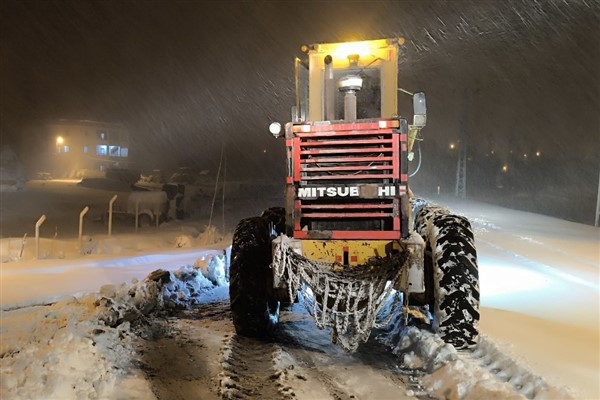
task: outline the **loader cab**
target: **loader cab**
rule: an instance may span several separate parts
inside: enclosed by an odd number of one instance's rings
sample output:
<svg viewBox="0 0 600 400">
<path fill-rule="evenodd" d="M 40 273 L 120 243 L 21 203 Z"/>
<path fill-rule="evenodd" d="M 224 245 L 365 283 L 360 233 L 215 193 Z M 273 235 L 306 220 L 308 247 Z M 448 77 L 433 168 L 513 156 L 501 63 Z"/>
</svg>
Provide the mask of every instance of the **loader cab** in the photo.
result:
<svg viewBox="0 0 600 400">
<path fill-rule="evenodd" d="M 292 121 L 296 123 L 322 121 L 345 121 L 369 119 L 390 118 L 397 116 L 398 92 L 398 56 L 399 48 L 398 39 L 382 39 L 358 42 L 350 42 L 308 45 L 302 47 L 308 58 L 304 60 L 297 58 L 295 62 L 296 94 L 296 103 L 292 113 Z M 352 107 L 351 101 L 355 101 L 355 114 L 348 114 L 348 106 Z"/>
</svg>

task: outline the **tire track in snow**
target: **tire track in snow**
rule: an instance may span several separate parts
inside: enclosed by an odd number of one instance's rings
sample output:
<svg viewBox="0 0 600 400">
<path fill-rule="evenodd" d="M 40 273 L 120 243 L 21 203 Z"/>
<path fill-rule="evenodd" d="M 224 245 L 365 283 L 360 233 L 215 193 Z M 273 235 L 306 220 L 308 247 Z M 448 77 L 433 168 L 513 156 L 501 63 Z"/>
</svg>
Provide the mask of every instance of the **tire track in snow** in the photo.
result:
<svg viewBox="0 0 600 400">
<path fill-rule="evenodd" d="M 420 381 L 423 372 L 399 367 L 399 360 L 382 346 L 371 341 L 364 344 L 353 354 L 329 354 L 322 352 L 316 352 L 299 344 L 288 343 L 284 347 L 285 352 L 282 357 L 282 363 L 287 365 L 285 378 L 285 382 L 296 388 L 298 398 L 324 398 L 338 400 L 371 399 L 389 398 L 392 392 L 395 399 L 412 399 L 427 400 L 432 399 L 424 390 Z"/>
<path fill-rule="evenodd" d="M 452 345 L 445 343 L 437 334 L 415 327 L 405 327 L 391 337 L 393 343 L 399 344 L 391 350 L 402 360 L 402 364 L 414 369 L 422 368 L 429 373 L 421 379 L 429 394 L 435 398 L 496 398 L 519 399 L 573 399 L 577 398 L 566 389 L 552 386 L 541 377 L 537 376 L 508 355 L 504 354 L 493 342 L 484 336 L 480 336 L 479 342 L 473 349 L 457 351 Z M 390 337 L 382 337 L 383 341 L 389 343 Z"/>
<path fill-rule="evenodd" d="M 319 391 L 321 396 L 317 395 L 314 397 L 319 397 L 340 400 L 350 400 L 355 398 L 355 396 L 347 393 L 339 387 L 334 377 L 318 367 L 314 358 L 291 348 L 287 348 L 288 352 L 283 353 L 280 363 L 284 365 L 285 374 L 282 377 L 283 381 L 298 388 L 300 380 L 305 381 L 307 385 L 311 386 L 313 391 Z M 314 385 L 317 381 L 320 385 Z"/>
<path fill-rule="evenodd" d="M 467 352 L 459 352 L 459 357 L 464 360 L 474 361 L 482 368 L 489 372 L 495 379 L 502 383 L 510 384 L 517 393 L 528 399 L 544 399 L 551 398 L 574 399 L 573 394 L 569 393 L 565 388 L 557 388 L 550 385 L 541 377 L 537 376 L 498 349 L 496 345 L 484 336 L 481 336 L 479 342 L 476 347 Z"/>
<path fill-rule="evenodd" d="M 270 399 L 281 399 L 290 400 L 294 398 L 294 394 L 291 388 L 285 387 L 280 383 L 280 378 L 284 371 L 277 368 L 277 360 L 281 350 L 279 346 L 275 344 L 241 336 L 236 335 L 223 341 L 224 345 L 221 350 L 221 364 L 224 371 L 220 374 L 219 393 L 223 399 L 255 399 L 259 398 Z"/>
<path fill-rule="evenodd" d="M 378 364 L 389 370 L 394 372 L 394 377 L 407 388 L 406 392 L 416 399 L 423 400 L 429 400 L 434 398 L 429 396 L 422 385 L 421 379 L 425 374 L 425 370 L 418 368 L 409 368 L 401 365 L 401 359 L 395 356 L 390 354 L 389 349 L 374 340 L 363 344 L 361 350 L 358 356 L 369 364 Z"/>
<path fill-rule="evenodd" d="M 394 343 L 407 342 L 407 346 L 399 347 L 392 352 L 382 344 L 371 341 L 363 344 L 355 354 L 347 354 L 331 343 L 327 332 L 317 330 L 304 312 L 283 313 L 281 327 L 271 343 L 235 335 L 230 319 L 229 303 L 222 301 L 199 305 L 191 310 L 176 312 L 174 317 L 151 320 L 150 336 L 138 350 L 140 356 L 140 368 L 145 372 L 153 391 L 158 399 L 182 398 L 227 399 L 252 399 L 259 398 L 297 400 L 318 398 L 344 400 L 384 398 L 380 395 L 395 392 L 397 399 L 421 399 L 444 398 L 454 393 L 456 398 L 462 398 L 461 391 L 480 398 L 499 393 L 509 398 L 534 399 L 554 398 L 575 399 L 566 389 L 553 387 L 506 355 L 484 336 L 476 347 L 469 351 L 457 351 L 433 333 L 413 327 L 393 339 Z M 436 389 L 436 381 L 443 381 L 443 392 Z"/>
<path fill-rule="evenodd" d="M 302 305 L 295 305 L 292 312 L 282 313 L 280 325 L 275 338 L 284 350 L 281 360 L 282 364 L 292 366 L 293 370 L 287 370 L 286 380 L 296 391 L 297 399 L 305 399 L 323 398 L 340 400 L 361 399 L 380 399 L 392 397 L 396 399 L 431 399 L 421 386 L 419 372 L 400 368 L 398 358 L 384 345 L 372 340 L 362 344 L 354 354 L 345 353 L 339 346 L 331 343 L 330 333 L 326 330 L 318 330 Z"/>
<path fill-rule="evenodd" d="M 140 339 L 136 345 L 138 356 L 137 366 L 144 372 L 157 399 L 189 398 L 218 399 L 212 378 L 215 374 L 215 367 L 210 363 L 212 351 L 211 346 L 207 344 L 204 336 L 196 327 L 196 321 L 185 316 L 187 311 L 174 317 L 164 320 L 157 318 L 153 320 L 144 340 Z"/>
</svg>

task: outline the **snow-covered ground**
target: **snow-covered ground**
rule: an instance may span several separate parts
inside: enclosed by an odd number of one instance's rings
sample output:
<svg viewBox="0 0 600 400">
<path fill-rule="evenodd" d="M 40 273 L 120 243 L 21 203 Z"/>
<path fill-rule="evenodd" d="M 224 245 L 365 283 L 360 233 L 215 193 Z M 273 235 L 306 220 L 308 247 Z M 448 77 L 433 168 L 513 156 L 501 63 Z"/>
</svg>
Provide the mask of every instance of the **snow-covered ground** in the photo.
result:
<svg viewBox="0 0 600 400">
<path fill-rule="evenodd" d="M 168 315 L 175 308 L 226 299 L 223 279 L 228 241 L 214 232 L 179 226 L 166 226 L 157 230 L 135 234 L 94 235 L 83 253 L 76 239 L 46 240 L 43 244 L 45 259 L 35 260 L 29 242 L 22 258 L 16 261 L 21 238 L 2 239 L 0 345 L 0 398 L 70 399 L 93 398 L 156 398 L 147 375 L 137 366 L 136 337 L 149 333 L 156 315 Z M 379 339 L 392 347 L 404 367 L 425 370 L 421 381 L 424 391 L 437 398 L 525 398 L 548 399 L 559 398 L 600 399 L 599 374 L 599 230 L 593 227 L 477 203 L 445 199 L 440 201 L 470 218 L 475 228 L 479 257 L 482 296 L 481 343 L 474 352 L 457 352 L 426 331 L 399 326 Z M 290 354 L 279 352 L 275 362 L 280 368 L 276 378 L 285 387 L 281 397 L 314 398 L 317 393 L 299 372 L 291 375 Z M 230 367 L 220 375 L 221 397 L 236 396 L 236 387 L 229 380 L 241 378 Z M 367 381 L 357 381 L 339 371 L 335 377 L 351 386 L 363 386 L 360 398 L 375 398 Z M 420 396 L 417 389 L 400 394 L 390 390 L 376 395 L 397 398 Z M 221 356 L 221 365 L 230 365 L 228 338 Z M 158 268 L 172 272 L 147 275 Z M 205 336 L 207 347 L 216 339 Z M 307 333 L 303 327 L 297 335 Z"/>
</svg>

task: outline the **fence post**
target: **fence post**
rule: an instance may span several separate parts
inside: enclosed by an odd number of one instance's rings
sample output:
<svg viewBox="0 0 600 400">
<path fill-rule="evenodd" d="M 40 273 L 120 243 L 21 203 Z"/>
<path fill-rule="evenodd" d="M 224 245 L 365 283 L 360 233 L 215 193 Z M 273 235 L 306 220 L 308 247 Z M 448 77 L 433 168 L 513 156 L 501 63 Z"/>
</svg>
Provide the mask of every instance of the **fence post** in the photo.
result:
<svg viewBox="0 0 600 400">
<path fill-rule="evenodd" d="M 26 241 L 27 233 L 25 233 L 22 239 L 21 246 L 19 254 L 19 261 L 22 258 Z"/>
<path fill-rule="evenodd" d="M 599 174 L 598 192 L 597 197 L 596 211 L 595 222 L 595 226 L 597 227 L 599 226 L 600 218 L 600 172 Z"/>
<path fill-rule="evenodd" d="M 113 204 L 117 198 L 117 197 L 116 193 L 111 199 L 109 202 L 109 212 L 108 231 L 108 236 L 111 236 L 112 234 L 112 223 L 113 217 L 112 219 L 113 208 Z"/>
<path fill-rule="evenodd" d="M 39 230 L 40 226 L 44 223 L 46 219 L 46 215 L 42 215 L 38 220 L 35 225 L 35 232 L 36 252 L 36 259 L 39 259 Z"/>
<path fill-rule="evenodd" d="M 136 234 L 138 232 L 139 216 L 139 199 L 137 199 L 135 205 L 135 230 Z"/>
<path fill-rule="evenodd" d="M 80 212 L 79 219 L 79 237 L 78 235 L 79 240 L 79 244 L 80 252 L 83 248 L 82 240 L 83 228 L 83 219 L 85 215 L 89 210 L 89 207 L 87 206 Z"/>
</svg>

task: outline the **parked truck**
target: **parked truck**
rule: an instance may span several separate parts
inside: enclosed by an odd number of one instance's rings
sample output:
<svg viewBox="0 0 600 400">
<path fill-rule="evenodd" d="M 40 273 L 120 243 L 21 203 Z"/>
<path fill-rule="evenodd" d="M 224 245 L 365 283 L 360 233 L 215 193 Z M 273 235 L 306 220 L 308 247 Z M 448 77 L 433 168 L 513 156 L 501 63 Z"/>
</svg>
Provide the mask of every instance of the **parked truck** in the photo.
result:
<svg viewBox="0 0 600 400">
<path fill-rule="evenodd" d="M 133 191 L 127 198 L 125 204 L 117 203 L 112 212 L 113 223 L 128 224 L 137 224 L 138 227 L 158 226 L 158 223 L 166 221 L 169 204 L 166 191 Z M 102 216 L 102 221 L 107 225 L 110 218 L 110 214 L 108 210 Z"/>
<path fill-rule="evenodd" d="M 285 206 L 268 208 L 261 215 L 241 220 L 234 232 L 230 273 L 230 299 L 233 323 L 238 334 L 249 336 L 268 336 L 278 324 L 280 305 L 296 301 L 300 292 L 318 327 L 331 329 L 333 341 L 350 351 L 368 339 L 372 328 L 385 325 L 391 319 L 419 315 L 447 342 L 460 349 L 475 346 L 478 336 L 479 306 L 479 279 L 473 231 L 465 218 L 451 213 L 446 209 L 415 198 L 409 186 L 409 159 L 426 123 L 425 93 L 413 93 L 412 124 L 397 111 L 398 99 L 408 91 L 398 88 L 399 56 L 404 39 L 381 39 L 347 43 L 324 43 L 302 46 L 303 55 L 295 60 L 296 101 L 292 109 L 292 121 L 286 124 L 272 123 L 269 130 L 286 148 Z"/>
</svg>

